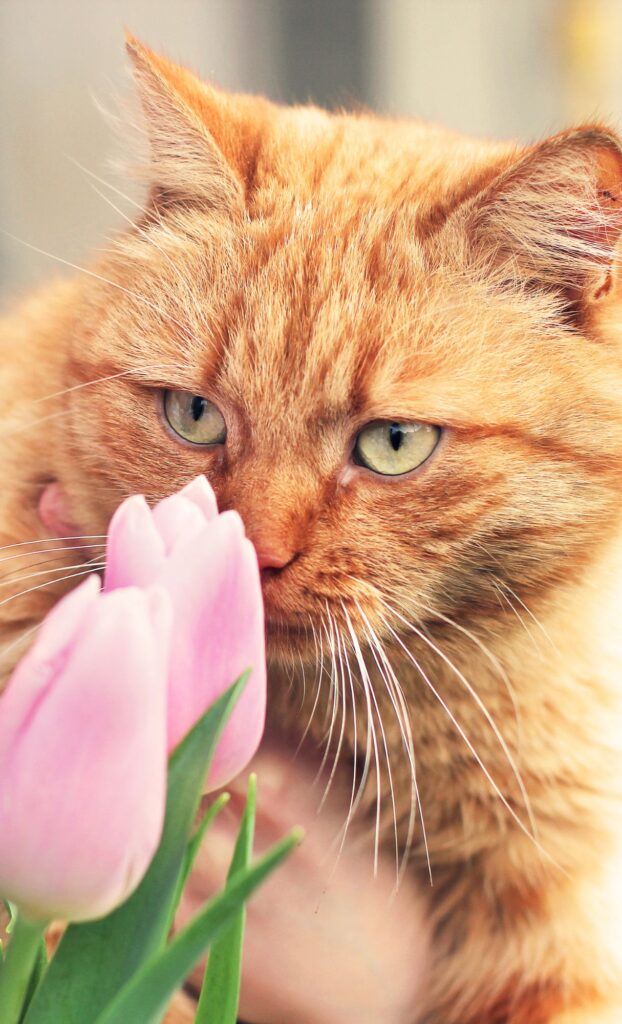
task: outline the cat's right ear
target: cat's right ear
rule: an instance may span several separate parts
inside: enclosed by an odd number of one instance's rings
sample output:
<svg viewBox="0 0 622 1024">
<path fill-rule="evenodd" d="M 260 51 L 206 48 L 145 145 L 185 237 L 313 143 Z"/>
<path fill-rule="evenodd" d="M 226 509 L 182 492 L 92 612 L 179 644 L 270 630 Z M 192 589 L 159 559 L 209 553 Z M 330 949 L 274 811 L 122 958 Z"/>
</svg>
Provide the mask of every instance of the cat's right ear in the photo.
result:
<svg viewBox="0 0 622 1024">
<path fill-rule="evenodd" d="M 603 126 L 590 125 L 562 133 L 532 147 L 514 160 L 481 191 L 465 203 L 460 211 L 462 227 L 469 241 L 470 261 L 482 267 L 503 286 L 538 289 L 557 294 L 565 306 L 569 320 L 580 320 L 590 307 L 608 294 L 621 270 L 619 244 L 622 234 L 622 146 L 616 135 Z"/>
<path fill-rule="evenodd" d="M 152 202 L 160 208 L 178 204 L 189 205 L 197 204 L 221 213 L 240 213 L 244 206 L 244 192 L 241 180 L 227 161 L 206 124 L 202 112 L 207 102 L 206 87 L 191 73 L 154 53 L 130 35 L 126 33 L 126 47 L 133 64 L 134 75 L 144 116 L 149 147 L 149 161 L 147 169 Z"/>
</svg>

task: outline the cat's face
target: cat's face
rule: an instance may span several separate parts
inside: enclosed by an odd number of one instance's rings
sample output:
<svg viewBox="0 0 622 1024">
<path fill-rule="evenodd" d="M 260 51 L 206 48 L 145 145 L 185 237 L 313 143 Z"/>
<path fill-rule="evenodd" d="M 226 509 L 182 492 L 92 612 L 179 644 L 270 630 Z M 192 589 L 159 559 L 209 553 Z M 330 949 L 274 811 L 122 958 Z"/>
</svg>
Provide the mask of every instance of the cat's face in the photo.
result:
<svg viewBox="0 0 622 1024">
<path fill-rule="evenodd" d="M 617 506 L 622 425 L 617 384 L 611 372 L 620 355 L 577 329 L 592 307 L 579 293 L 589 285 L 583 251 L 536 251 L 537 220 L 547 203 L 516 154 L 356 118 L 332 118 L 313 111 L 281 112 L 226 98 L 217 107 L 219 118 L 233 117 L 236 128 L 218 140 L 232 170 L 220 154 L 190 175 L 171 161 L 154 170 L 156 206 L 96 269 L 108 282 L 89 285 L 74 337 L 69 384 L 109 378 L 69 394 L 70 445 L 76 514 L 101 527 L 121 496 L 138 491 L 157 499 L 204 471 L 224 508 L 237 508 L 265 563 L 264 584 L 269 643 L 274 654 L 313 653 L 318 634 L 332 635 L 333 622 L 347 638 L 401 629 L 402 617 L 430 625 L 448 617 L 498 616 L 508 598 L 533 604 L 578 567 L 611 528 Z M 505 252 L 500 219 L 531 198 L 524 182 L 531 182 L 536 229 L 522 220 L 530 268 L 524 273 L 520 256 Z M 149 77 L 154 68 L 142 65 L 148 117 L 160 118 Z M 587 142 L 574 145 L 580 155 L 565 173 L 588 175 Z M 606 304 L 615 285 L 589 253 Z M 538 260 L 548 260 L 551 280 L 535 281 Z M 252 168 L 239 157 L 243 145 L 253 152 Z M 486 186 L 503 169 L 509 184 Z M 240 119 L 248 119 L 247 139 L 241 142 Z M 169 67 L 169 88 L 180 88 Z M 212 172 L 218 185 L 206 192 Z"/>
</svg>

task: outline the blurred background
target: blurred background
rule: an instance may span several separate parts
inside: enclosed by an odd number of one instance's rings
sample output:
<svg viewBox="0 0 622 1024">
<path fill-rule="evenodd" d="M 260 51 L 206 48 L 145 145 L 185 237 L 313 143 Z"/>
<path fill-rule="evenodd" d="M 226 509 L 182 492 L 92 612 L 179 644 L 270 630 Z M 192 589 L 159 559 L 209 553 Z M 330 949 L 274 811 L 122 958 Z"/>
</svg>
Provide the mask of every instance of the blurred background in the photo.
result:
<svg viewBox="0 0 622 1024">
<path fill-rule="evenodd" d="M 114 110 L 117 98 L 131 91 L 122 40 L 125 26 L 145 42 L 226 88 L 264 93 L 280 102 L 315 102 L 330 106 L 368 106 L 388 114 L 424 117 L 469 134 L 531 141 L 578 121 L 599 117 L 618 125 L 622 117 L 622 0 L 112 0 L 0 0 L 0 301 L 17 295 L 64 266 L 7 236 L 12 235 L 69 263 L 81 263 L 122 220 L 94 190 L 76 162 L 124 189 L 127 184 L 111 175 L 109 159 L 119 155 L 119 143 L 97 105 Z"/>
</svg>

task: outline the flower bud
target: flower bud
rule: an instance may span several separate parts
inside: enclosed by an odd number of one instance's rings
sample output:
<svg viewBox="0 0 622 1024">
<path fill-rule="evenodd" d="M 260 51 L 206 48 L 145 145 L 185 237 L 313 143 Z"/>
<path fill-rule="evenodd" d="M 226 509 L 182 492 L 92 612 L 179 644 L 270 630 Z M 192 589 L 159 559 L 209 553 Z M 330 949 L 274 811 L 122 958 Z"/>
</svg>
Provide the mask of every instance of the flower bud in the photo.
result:
<svg viewBox="0 0 622 1024">
<path fill-rule="evenodd" d="M 199 477 L 177 494 L 162 500 L 152 511 L 141 496 L 127 498 L 114 515 L 109 528 L 105 580 L 105 590 L 131 585 L 145 586 L 156 582 L 166 590 L 174 606 L 168 704 L 168 744 L 171 751 L 204 712 L 247 668 L 253 671 L 222 735 L 205 785 L 208 790 L 222 786 L 242 770 L 257 749 L 264 729 L 266 700 L 266 678 L 263 604 L 256 554 L 237 513 L 229 511 L 218 515 L 215 497 L 205 477 Z"/>
<path fill-rule="evenodd" d="M 159 844 L 165 807 L 167 760 L 166 725 L 167 672 L 171 617 L 169 597 L 157 588 L 144 592 L 134 587 L 107 594 L 99 593 L 99 579 L 91 577 L 58 603 L 42 624 L 35 643 L 17 667 L 0 699 L 0 894 L 17 904 L 23 913 L 34 920 L 61 918 L 77 921 L 103 916 L 126 899 L 142 878 Z"/>
</svg>

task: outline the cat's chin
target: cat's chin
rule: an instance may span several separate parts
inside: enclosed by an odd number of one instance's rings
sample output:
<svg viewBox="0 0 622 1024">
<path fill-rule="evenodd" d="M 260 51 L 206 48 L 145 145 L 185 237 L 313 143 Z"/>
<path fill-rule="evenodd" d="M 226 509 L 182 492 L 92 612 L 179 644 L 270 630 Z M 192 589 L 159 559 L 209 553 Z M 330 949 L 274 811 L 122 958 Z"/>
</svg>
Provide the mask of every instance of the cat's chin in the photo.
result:
<svg viewBox="0 0 622 1024">
<path fill-rule="evenodd" d="M 266 617 L 266 641 L 268 657 L 280 661 L 288 661 L 293 659 L 299 664 L 301 658 L 305 661 L 307 656 L 314 659 L 317 655 L 316 642 L 310 624 L 283 621 L 283 619 L 275 620 Z"/>
</svg>

